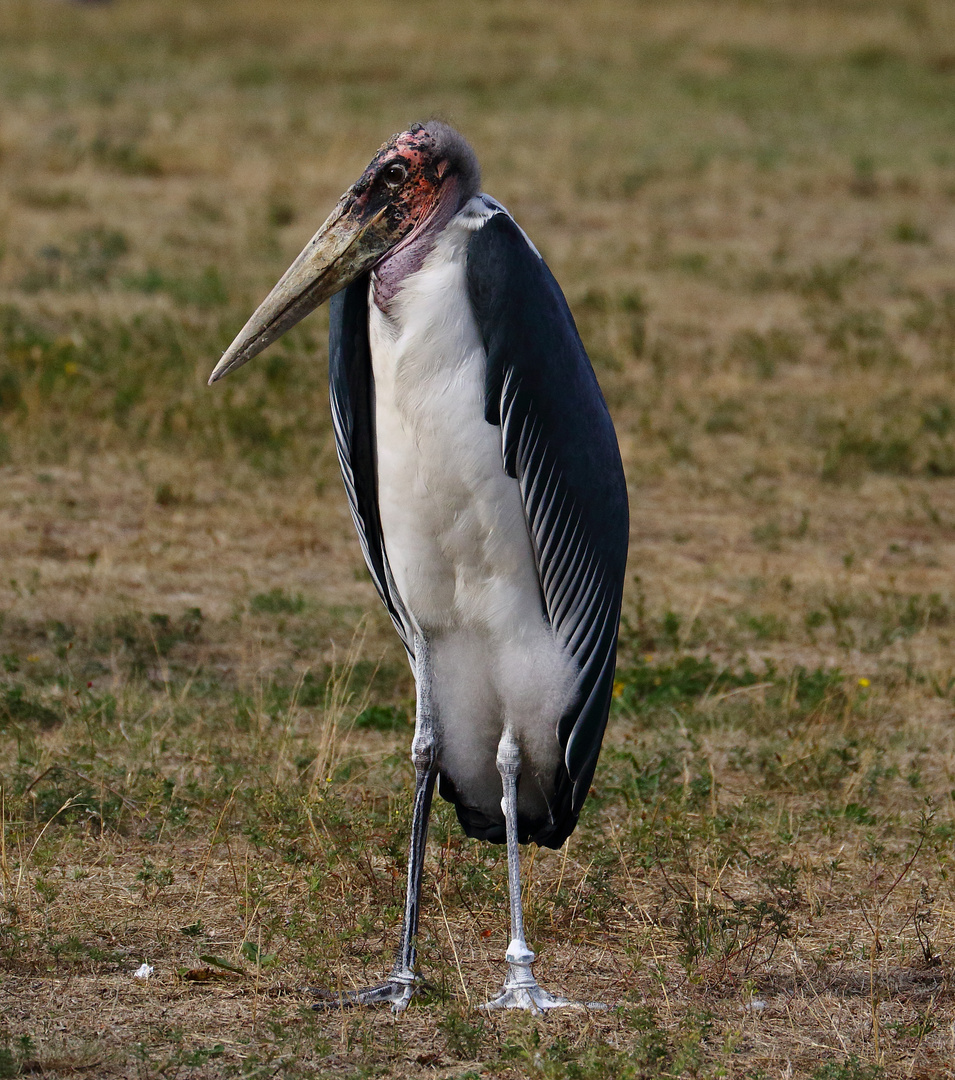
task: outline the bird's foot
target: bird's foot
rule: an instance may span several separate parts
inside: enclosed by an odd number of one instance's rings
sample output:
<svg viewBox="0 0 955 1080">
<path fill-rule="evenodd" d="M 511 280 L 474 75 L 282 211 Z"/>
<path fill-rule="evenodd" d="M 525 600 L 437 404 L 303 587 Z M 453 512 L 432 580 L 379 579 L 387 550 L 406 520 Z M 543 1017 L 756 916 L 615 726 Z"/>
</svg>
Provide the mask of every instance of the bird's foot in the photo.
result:
<svg viewBox="0 0 955 1080">
<path fill-rule="evenodd" d="M 591 1006 L 559 996 L 552 995 L 535 984 L 534 988 L 526 987 L 506 987 L 500 995 L 479 1007 L 483 1010 L 490 1011 L 504 1009 L 522 1009 L 538 1015 L 550 1009 L 566 1007 L 582 1009 Z"/>
<path fill-rule="evenodd" d="M 318 988 L 310 988 L 309 992 L 323 999 L 312 1007 L 317 1010 L 342 1009 L 358 1006 L 381 1005 L 390 1005 L 392 1012 L 397 1014 L 406 1010 L 417 989 L 418 977 L 410 972 L 393 972 L 389 978 L 377 985 L 353 991 L 345 991 L 337 993 Z"/>
<path fill-rule="evenodd" d="M 582 1002 L 551 994 L 539 986 L 531 971 L 530 964 L 516 963 L 510 962 L 509 971 L 501 994 L 479 1008 L 488 1011 L 504 1009 L 521 1009 L 539 1015 L 549 1010 L 559 1008 L 569 1008 L 585 1010 L 606 1010 L 607 1005 L 597 1002 Z"/>
</svg>

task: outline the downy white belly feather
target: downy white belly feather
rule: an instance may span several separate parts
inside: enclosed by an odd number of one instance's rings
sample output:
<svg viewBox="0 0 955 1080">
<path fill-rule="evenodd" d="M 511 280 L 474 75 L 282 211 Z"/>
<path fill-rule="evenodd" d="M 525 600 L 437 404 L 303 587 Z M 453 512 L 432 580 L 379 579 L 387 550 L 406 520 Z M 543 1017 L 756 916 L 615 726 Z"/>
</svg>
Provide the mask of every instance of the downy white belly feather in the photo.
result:
<svg viewBox="0 0 955 1080">
<path fill-rule="evenodd" d="M 394 582 L 413 621 L 432 642 L 439 744 L 439 765 L 468 803 L 499 816 L 500 790 L 495 763 L 497 744 L 505 723 L 510 724 L 522 746 L 524 760 L 521 800 L 529 811 L 547 796 L 560 754 L 555 728 L 572 692 L 574 666 L 543 617 L 537 570 L 517 482 L 503 471 L 500 429 L 484 420 L 485 352 L 466 292 L 466 247 L 470 232 L 460 215 L 447 226 L 420 269 L 407 277 L 383 314 L 369 297 L 370 342 L 374 377 L 379 510 L 384 543 Z"/>
</svg>

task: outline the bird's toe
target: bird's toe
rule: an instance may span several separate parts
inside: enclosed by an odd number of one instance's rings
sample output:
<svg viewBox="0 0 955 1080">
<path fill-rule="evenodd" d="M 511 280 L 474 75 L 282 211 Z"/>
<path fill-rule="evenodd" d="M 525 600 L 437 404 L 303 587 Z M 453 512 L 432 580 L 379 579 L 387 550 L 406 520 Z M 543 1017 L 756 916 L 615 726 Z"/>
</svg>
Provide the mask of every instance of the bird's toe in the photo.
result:
<svg viewBox="0 0 955 1080">
<path fill-rule="evenodd" d="M 398 1013 L 405 1011 L 416 991 L 416 982 L 398 978 L 390 978 L 379 984 L 353 991 L 332 992 L 323 988 L 309 988 L 309 993 L 322 999 L 313 1005 L 314 1010 L 344 1009 L 359 1006 L 369 1006 L 390 1005 L 393 1012 Z"/>
<path fill-rule="evenodd" d="M 551 994 L 536 984 L 532 986 L 506 986 L 500 995 L 480 1007 L 485 1011 L 495 1011 L 503 1009 L 520 1009 L 538 1015 L 550 1010 L 558 1008 L 599 1011 L 606 1010 L 608 1005 L 597 1002 L 582 1002 Z"/>
</svg>

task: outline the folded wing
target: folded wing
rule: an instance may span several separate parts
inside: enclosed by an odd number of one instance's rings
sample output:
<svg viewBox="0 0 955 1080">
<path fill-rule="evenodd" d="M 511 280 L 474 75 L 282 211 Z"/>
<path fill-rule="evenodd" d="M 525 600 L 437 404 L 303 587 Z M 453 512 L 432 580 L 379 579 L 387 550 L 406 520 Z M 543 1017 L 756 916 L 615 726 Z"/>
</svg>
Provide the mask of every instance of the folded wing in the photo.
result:
<svg viewBox="0 0 955 1080">
<path fill-rule="evenodd" d="M 544 611 L 559 639 L 578 663 L 575 704 L 557 723 L 557 734 L 564 756 L 564 770 L 558 775 L 550 825 L 532 837 L 539 843 L 558 848 L 573 829 L 591 783 L 611 701 L 617 639 L 629 533 L 627 492 L 616 438 L 609 413 L 563 294 L 544 262 L 511 217 L 501 209 L 476 231 L 468 245 L 468 292 L 487 353 L 485 419 L 501 428 L 504 469 L 519 482 L 538 567 Z"/>
</svg>

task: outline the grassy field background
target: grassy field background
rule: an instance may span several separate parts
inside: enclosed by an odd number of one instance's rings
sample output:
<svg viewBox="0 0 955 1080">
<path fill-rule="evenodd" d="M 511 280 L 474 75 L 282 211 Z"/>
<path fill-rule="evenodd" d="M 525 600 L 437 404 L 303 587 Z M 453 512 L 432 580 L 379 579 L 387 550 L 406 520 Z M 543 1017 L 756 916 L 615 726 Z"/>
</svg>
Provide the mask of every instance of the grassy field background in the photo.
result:
<svg viewBox="0 0 955 1080">
<path fill-rule="evenodd" d="M 804 1077 L 822 1080 L 955 1077 L 955 813 L 955 280 L 955 6 L 945 0 L 489 1 L 480 4 L 213 0 L 95 5 L 9 0 L 0 5 L 0 992 L 0 1076 L 205 1077 Z M 412 682 L 362 566 L 337 473 L 325 386 L 327 314 L 319 313 L 214 391 L 204 383 L 220 352 L 387 135 L 434 113 L 455 122 L 476 145 L 488 191 L 507 205 L 541 248 L 568 295 L 618 426 L 634 510 L 630 570 L 613 718 L 583 822 L 562 853 L 539 853 L 525 864 L 528 933 L 548 988 L 616 1006 L 608 1013 L 485 1017 L 474 1008 L 499 989 L 507 935 L 503 852 L 463 839 L 445 804 L 437 806 L 426 876 L 420 964 L 432 988 L 400 1019 L 386 1012 L 312 1013 L 303 986 L 359 986 L 387 970 L 397 938 L 410 811 Z"/>
</svg>

